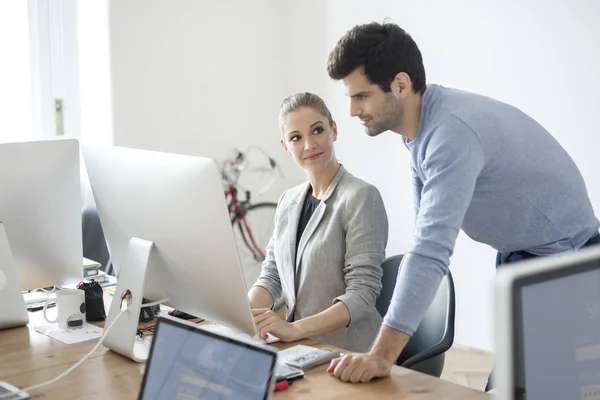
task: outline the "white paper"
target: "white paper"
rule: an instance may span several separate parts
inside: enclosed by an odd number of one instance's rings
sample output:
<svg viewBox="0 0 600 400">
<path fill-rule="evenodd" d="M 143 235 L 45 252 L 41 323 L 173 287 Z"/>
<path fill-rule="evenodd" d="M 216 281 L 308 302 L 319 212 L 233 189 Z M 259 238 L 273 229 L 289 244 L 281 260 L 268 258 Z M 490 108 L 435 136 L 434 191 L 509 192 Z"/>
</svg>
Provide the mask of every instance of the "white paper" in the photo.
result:
<svg viewBox="0 0 600 400">
<path fill-rule="evenodd" d="M 228 337 L 258 344 L 267 344 L 279 342 L 279 339 L 269 334 L 267 339 L 263 340 L 256 336 L 252 336 L 221 325 L 198 325 L 199 328 L 207 330 L 215 333 L 221 335 Z"/>
<path fill-rule="evenodd" d="M 57 324 L 39 326 L 32 328 L 37 332 L 43 334 L 66 344 L 72 344 L 86 341 L 99 338 L 103 335 L 103 329 L 91 324 L 86 323 L 79 329 L 60 329 Z"/>
</svg>

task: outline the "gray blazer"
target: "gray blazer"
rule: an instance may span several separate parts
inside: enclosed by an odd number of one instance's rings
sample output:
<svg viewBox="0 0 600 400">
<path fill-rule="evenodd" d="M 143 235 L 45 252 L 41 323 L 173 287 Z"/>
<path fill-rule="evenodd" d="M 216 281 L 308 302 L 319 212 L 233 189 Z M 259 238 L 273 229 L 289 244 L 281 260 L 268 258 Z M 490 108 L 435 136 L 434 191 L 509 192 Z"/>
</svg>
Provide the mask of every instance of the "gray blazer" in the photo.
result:
<svg viewBox="0 0 600 400">
<path fill-rule="evenodd" d="M 384 259 L 388 236 L 388 221 L 381 195 L 375 187 L 351 175 L 342 166 L 330 185 L 303 232 L 296 252 L 296 235 L 304 200 L 310 185 L 308 182 L 288 190 L 280 198 L 276 212 L 274 232 L 267 247 L 266 258 L 261 267 L 261 273 L 256 283 L 270 292 L 275 302 L 282 297 L 287 307 L 287 320 L 291 322 L 314 315 L 325 310 L 340 300 L 349 308 L 351 321 L 348 327 L 313 338 L 354 352 L 368 351 L 377 334 L 382 320 L 374 305 L 380 293 L 382 273 L 381 264 Z M 295 293 L 296 280 L 299 290 Z"/>
</svg>

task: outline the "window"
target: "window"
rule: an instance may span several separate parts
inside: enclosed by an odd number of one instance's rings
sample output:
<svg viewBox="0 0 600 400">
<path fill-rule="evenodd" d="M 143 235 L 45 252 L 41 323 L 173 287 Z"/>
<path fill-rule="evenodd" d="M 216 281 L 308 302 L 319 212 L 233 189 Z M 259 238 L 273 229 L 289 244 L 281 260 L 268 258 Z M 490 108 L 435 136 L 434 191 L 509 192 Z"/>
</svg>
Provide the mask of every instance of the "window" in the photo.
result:
<svg viewBox="0 0 600 400">
<path fill-rule="evenodd" d="M 32 101 L 30 67 L 28 15 L 27 2 L 15 0 L 0 1 L 0 49 L 2 62 L 0 68 L 0 142 L 5 142 L 31 139 L 33 134 L 32 117 Z"/>
<path fill-rule="evenodd" d="M 112 144 L 112 118 L 109 61 L 108 0 L 79 1 L 71 0 L 1 0 L 0 5 L 0 50 L 2 57 L 0 72 L 0 142 L 62 138 L 76 138 L 83 142 Z"/>
</svg>

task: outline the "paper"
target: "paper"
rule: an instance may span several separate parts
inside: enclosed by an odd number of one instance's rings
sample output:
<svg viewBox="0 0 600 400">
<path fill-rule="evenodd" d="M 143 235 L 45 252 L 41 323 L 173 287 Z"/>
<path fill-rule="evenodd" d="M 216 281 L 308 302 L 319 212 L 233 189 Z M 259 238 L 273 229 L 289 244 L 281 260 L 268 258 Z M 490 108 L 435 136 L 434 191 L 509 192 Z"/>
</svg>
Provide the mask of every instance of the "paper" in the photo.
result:
<svg viewBox="0 0 600 400">
<path fill-rule="evenodd" d="M 101 266 L 101 264 L 99 262 L 83 257 L 83 268 L 85 269 L 96 268 L 100 268 Z"/>
<path fill-rule="evenodd" d="M 279 339 L 269 334 L 267 339 L 263 340 L 256 336 L 251 336 L 245 333 L 240 332 L 224 326 L 220 325 L 198 325 L 199 328 L 207 330 L 213 332 L 217 334 L 244 341 L 259 344 L 267 344 L 279 342 Z"/>
<path fill-rule="evenodd" d="M 103 335 L 103 329 L 99 327 L 86 323 L 79 329 L 68 329 L 64 330 L 59 328 L 57 324 L 39 326 L 32 328 L 37 332 L 43 334 L 66 344 L 72 344 L 86 341 L 99 338 Z"/>
<path fill-rule="evenodd" d="M 24 300 L 26 305 L 47 301 L 51 299 L 55 299 L 56 295 L 56 293 L 52 292 L 34 291 L 33 292 L 29 292 L 23 293 Z"/>
</svg>

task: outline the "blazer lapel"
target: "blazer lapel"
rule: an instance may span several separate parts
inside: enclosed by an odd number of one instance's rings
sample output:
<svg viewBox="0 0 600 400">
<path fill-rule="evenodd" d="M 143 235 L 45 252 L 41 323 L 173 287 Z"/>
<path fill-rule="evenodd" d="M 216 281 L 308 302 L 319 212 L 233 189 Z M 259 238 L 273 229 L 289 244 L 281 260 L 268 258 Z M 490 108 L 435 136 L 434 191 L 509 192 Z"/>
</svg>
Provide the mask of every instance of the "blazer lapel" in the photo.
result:
<svg viewBox="0 0 600 400">
<path fill-rule="evenodd" d="M 327 205 L 326 203 L 333 193 L 345 171 L 344 167 L 340 165 L 340 169 L 329 186 L 318 206 L 311 217 L 302 235 L 299 243 L 295 265 L 296 275 L 295 279 L 299 278 L 298 273 L 301 260 L 303 253 L 305 250 L 308 242 L 315 232 L 325 213 Z M 303 201 L 300 201 L 300 212 L 302 207 Z M 297 230 L 298 221 L 296 221 L 296 232 Z M 294 239 L 296 236 L 294 233 Z M 294 241 L 295 244 L 296 239 Z"/>
<path fill-rule="evenodd" d="M 298 226 L 301 215 L 304 199 L 311 184 L 307 183 L 305 187 L 288 208 L 288 236 L 289 240 L 288 247 L 290 264 L 291 268 L 285 268 L 284 278 L 289 287 L 294 288 L 295 280 L 294 282 L 296 259 L 296 247 Z M 294 302 L 295 300 L 295 292 L 294 294 Z"/>
</svg>

